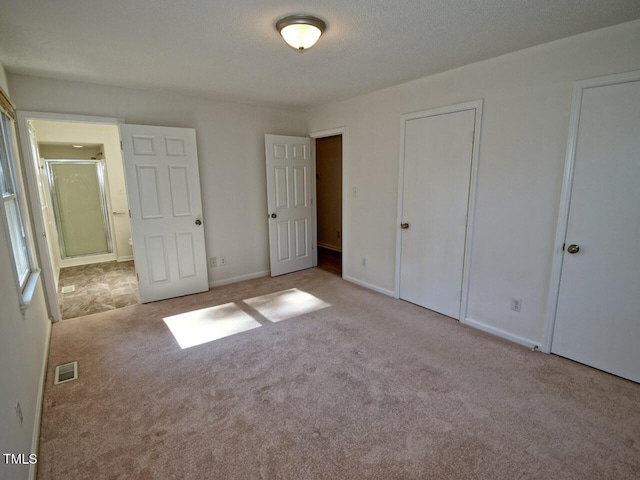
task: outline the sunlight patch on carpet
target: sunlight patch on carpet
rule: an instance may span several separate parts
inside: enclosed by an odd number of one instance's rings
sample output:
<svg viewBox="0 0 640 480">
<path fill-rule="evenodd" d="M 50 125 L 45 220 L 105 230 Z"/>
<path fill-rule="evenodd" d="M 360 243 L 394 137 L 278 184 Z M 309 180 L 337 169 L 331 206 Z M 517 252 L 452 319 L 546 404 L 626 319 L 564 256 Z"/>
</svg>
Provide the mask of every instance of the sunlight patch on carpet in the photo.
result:
<svg viewBox="0 0 640 480">
<path fill-rule="evenodd" d="M 331 305 L 308 293 L 307 293 L 294 288 L 245 300 L 243 301 L 253 308 L 271 322 L 277 322 L 306 314 L 315 311 L 330 307 Z"/>
<path fill-rule="evenodd" d="M 163 319 L 182 349 L 188 348 L 206 343 L 260 327 L 259 323 L 233 303 L 226 304 L 179 314 Z"/>
</svg>

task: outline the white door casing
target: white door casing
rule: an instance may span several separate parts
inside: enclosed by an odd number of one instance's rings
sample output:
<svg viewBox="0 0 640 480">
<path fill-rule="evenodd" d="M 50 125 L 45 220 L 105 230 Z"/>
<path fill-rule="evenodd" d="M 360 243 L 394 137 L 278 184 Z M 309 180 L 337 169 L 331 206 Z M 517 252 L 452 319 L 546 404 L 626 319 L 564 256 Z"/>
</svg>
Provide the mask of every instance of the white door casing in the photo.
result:
<svg viewBox="0 0 640 480">
<path fill-rule="evenodd" d="M 311 174 L 312 170 L 311 138 L 272 135 L 265 135 L 266 169 L 269 233 L 271 277 L 313 267 L 313 212 Z"/>
<path fill-rule="evenodd" d="M 558 230 L 565 248 L 560 247 L 561 260 L 556 302 L 550 293 L 550 309 L 555 312 L 551 352 L 640 383 L 640 350 L 637 345 L 640 338 L 640 256 L 635 250 L 640 233 L 640 72 L 630 74 L 578 82 L 574 92 L 574 112 L 567 159 L 566 183 L 563 196 L 568 195 L 564 220 L 561 208 Z"/>
<path fill-rule="evenodd" d="M 195 130 L 186 128 L 164 127 L 136 125 L 120 125 L 123 145 L 123 157 L 131 217 L 131 226 L 135 260 L 141 303 L 148 302 L 201 292 L 208 290 L 208 279 L 197 152 Z"/>
<path fill-rule="evenodd" d="M 471 193 L 475 175 L 475 157 L 476 123 L 482 102 L 473 102 L 464 105 L 448 107 L 403 116 L 403 132 L 401 158 L 399 198 L 399 252 L 397 278 L 398 297 L 456 319 L 461 319 L 465 288 L 467 256 L 471 239 L 467 236 Z"/>
<path fill-rule="evenodd" d="M 60 253 L 57 249 L 58 242 L 56 230 L 53 226 L 48 224 L 48 217 L 52 216 L 50 201 L 45 192 L 43 184 L 46 180 L 46 174 L 44 168 L 40 169 L 40 157 L 36 134 L 30 122 L 23 120 L 27 128 L 28 135 L 29 149 L 26 155 L 30 157 L 31 163 L 25 158 L 27 178 L 28 182 L 32 176 L 38 186 L 36 192 L 31 193 L 31 199 L 37 197 L 38 212 L 32 209 L 32 215 L 34 227 L 36 244 L 40 258 L 41 267 L 45 278 L 51 281 L 44 281 L 44 288 L 51 317 L 55 321 L 61 320 L 61 314 L 57 294 L 57 285 L 59 274 Z"/>
</svg>

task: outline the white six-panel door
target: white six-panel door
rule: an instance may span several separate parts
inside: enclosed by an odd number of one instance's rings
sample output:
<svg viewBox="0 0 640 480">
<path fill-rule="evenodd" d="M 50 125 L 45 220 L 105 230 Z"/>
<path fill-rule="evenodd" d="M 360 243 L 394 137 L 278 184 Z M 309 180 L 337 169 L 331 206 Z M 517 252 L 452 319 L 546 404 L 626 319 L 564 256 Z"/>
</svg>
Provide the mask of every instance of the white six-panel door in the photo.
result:
<svg viewBox="0 0 640 480">
<path fill-rule="evenodd" d="M 271 276 L 276 276 L 312 267 L 313 263 L 312 247 L 313 241 L 313 209 L 311 191 L 311 169 L 312 164 L 311 139 L 304 137 L 265 135 L 267 194 L 268 199 L 269 233 Z"/>
<path fill-rule="evenodd" d="M 635 81 L 585 88 L 581 97 L 579 121 L 577 126 L 572 184 L 559 291 L 551 351 L 555 353 L 640 383 L 640 254 L 637 247 L 640 237 L 640 73 Z"/>
<path fill-rule="evenodd" d="M 121 125 L 121 133 L 128 198 L 130 207 L 135 266 L 138 276 L 141 303 L 201 292 L 208 290 L 208 277 L 203 226 L 196 138 L 194 129 L 135 125 Z"/>
<path fill-rule="evenodd" d="M 403 174 L 401 188 L 401 254 L 399 278 L 399 297 L 408 301 L 460 320 L 466 237 L 476 109 L 433 114 L 427 112 L 423 115 L 414 114 L 404 122 Z"/>
</svg>

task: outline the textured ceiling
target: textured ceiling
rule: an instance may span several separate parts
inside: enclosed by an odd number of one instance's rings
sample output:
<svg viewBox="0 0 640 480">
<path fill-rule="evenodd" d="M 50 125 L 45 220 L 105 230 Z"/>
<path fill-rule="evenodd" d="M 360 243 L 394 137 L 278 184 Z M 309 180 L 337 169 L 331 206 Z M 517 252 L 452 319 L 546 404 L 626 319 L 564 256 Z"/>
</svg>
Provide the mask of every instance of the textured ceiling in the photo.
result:
<svg viewBox="0 0 640 480">
<path fill-rule="evenodd" d="M 346 98 L 521 49 L 584 32 L 640 18 L 640 0 L 331 0 L 299 1 L 231 0 L 0 0 L 0 60 L 9 72 L 122 86 L 165 89 L 214 98 L 297 107 L 306 107 Z M 302 54 L 287 46 L 273 27 L 277 19 L 290 13 L 311 13 L 325 20 L 329 27 L 316 46 Z"/>
</svg>

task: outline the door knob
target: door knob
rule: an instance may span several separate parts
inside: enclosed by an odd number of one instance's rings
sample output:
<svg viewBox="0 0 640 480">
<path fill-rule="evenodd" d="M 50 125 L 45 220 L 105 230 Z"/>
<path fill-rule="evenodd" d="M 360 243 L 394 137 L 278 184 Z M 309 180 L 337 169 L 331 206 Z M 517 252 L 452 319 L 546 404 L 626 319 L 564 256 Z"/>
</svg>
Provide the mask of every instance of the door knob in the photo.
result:
<svg viewBox="0 0 640 480">
<path fill-rule="evenodd" d="M 272 218 L 277 218 L 277 214 L 275 213 L 273 213 L 269 216 Z"/>
<path fill-rule="evenodd" d="M 195 222 L 195 224 L 199 226 L 200 225 L 202 224 L 201 220 L 199 219 L 198 218 Z"/>
<path fill-rule="evenodd" d="M 402 223 L 401 226 L 402 229 L 408 229 L 409 227 L 409 223 Z"/>
<path fill-rule="evenodd" d="M 568 253 L 573 254 L 577 253 L 580 249 L 578 245 L 574 244 L 571 244 L 567 249 Z"/>
</svg>

